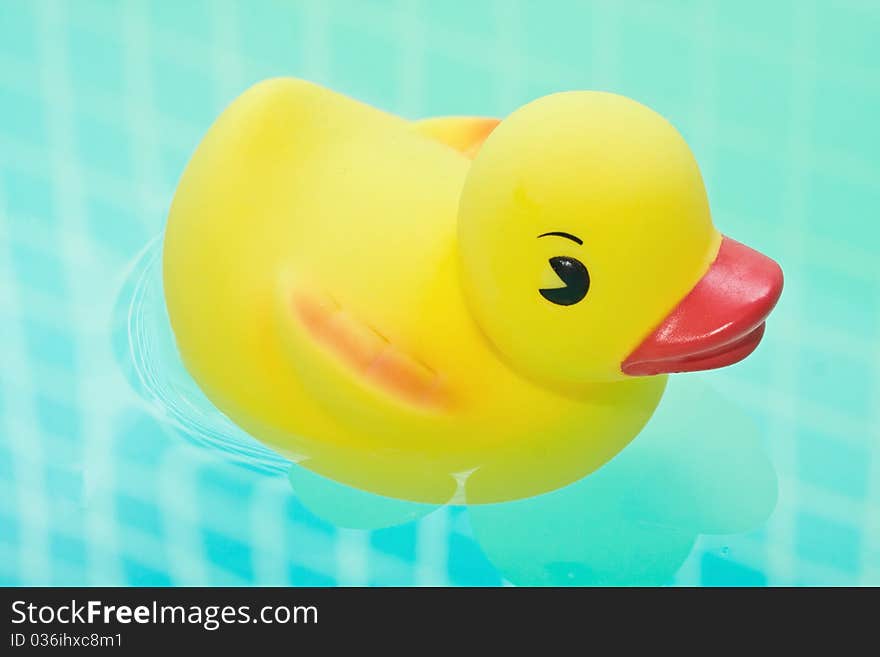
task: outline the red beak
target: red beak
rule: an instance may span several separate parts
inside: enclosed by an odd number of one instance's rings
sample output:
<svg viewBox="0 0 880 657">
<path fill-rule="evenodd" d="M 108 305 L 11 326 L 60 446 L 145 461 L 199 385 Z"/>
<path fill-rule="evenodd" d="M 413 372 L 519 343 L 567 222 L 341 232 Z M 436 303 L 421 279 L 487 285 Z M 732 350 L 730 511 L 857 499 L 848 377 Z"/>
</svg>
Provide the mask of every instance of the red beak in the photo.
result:
<svg viewBox="0 0 880 657">
<path fill-rule="evenodd" d="M 783 285 L 783 272 L 775 261 L 740 243 L 724 237 L 716 259 L 694 288 L 653 332 L 630 354 L 620 367 L 625 374 L 636 376 L 714 369 L 738 362 L 754 351 L 763 336 L 766 319 L 780 297 Z"/>
</svg>

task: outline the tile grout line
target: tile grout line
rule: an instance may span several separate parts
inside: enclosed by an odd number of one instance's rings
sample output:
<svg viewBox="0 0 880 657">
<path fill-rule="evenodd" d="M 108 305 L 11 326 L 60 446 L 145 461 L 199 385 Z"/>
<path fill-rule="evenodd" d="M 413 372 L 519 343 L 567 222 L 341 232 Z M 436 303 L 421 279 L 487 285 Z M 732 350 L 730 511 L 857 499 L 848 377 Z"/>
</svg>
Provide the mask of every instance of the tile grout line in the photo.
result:
<svg viewBox="0 0 880 657">
<path fill-rule="evenodd" d="M 805 62 L 812 62 L 815 45 L 815 9 L 810 2 L 803 2 L 794 7 L 792 45 L 789 62 L 792 86 L 789 91 L 792 110 L 788 147 L 792 164 L 784 192 L 786 199 L 783 211 L 783 228 L 789 237 L 783 255 L 783 267 L 800 267 L 804 260 L 804 246 L 800 237 L 805 208 L 805 182 L 810 169 L 804 164 L 810 161 L 810 127 L 812 118 L 808 108 L 815 75 L 814 71 L 806 69 Z M 780 496 L 777 511 L 767 527 L 768 544 L 774 548 L 769 554 L 768 567 L 770 584 L 795 585 L 799 559 L 796 536 L 799 507 L 799 480 L 794 476 L 789 479 L 789 489 L 780 484 Z M 786 397 L 783 403 L 787 405 L 787 411 L 781 415 L 774 413 L 769 438 L 774 447 L 775 464 L 781 472 L 796 474 L 798 469 L 796 440 L 797 433 L 791 422 L 781 419 L 797 417 L 799 400 L 796 395 Z M 778 356 L 775 384 L 787 391 L 796 391 L 798 382 L 797 361 L 792 358 L 790 350 L 782 350 Z M 800 316 L 801 301 L 789 287 L 786 303 Z"/>
<path fill-rule="evenodd" d="M 21 293 L 12 295 L 11 301 L 16 315 L 13 321 L 4 323 L 0 331 L 3 338 L 3 368 L 0 372 L 0 381 L 3 381 L 4 403 L 17 409 L 18 422 L 14 422 L 10 413 L 0 413 L 3 426 L 3 442 L 10 441 L 9 456 L 13 473 L 13 485 L 16 492 L 18 512 L 28 520 L 22 523 L 18 549 L 18 558 L 20 583 L 26 585 L 48 585 L 52 565 L 49 552 L 49 505 L 46 492 L 45 457 L 42 435 L 28 435 L 38 424 L 35 407 L 36 390 L 26 356 L 29 352 L 24 326 L 24 305 Z M 8 216 L 3 187 L 0 187 L 0 248 L 4 252 L 9 248 L 10 254 L 0 257 L 0 273 L 5 281 L 17 280 L 12 266 L 11 241 L 6 235 Z M 16 387 L 9 386 L 4 372 L 16 372 Z"/>
<path fill-rule="evenodd" d="M 402 115 L 410 119 L 423 118 L 425 110 L 423 80 L 425 53 L 425 34 L 419 5 L 407 0 L 400 0 L 397 24 L 399 33 L 403 35 L 401 42 L 400 64 L 396 73 L 399 84 L 397 103 Z"/>
<path fill-rule="evenodd" d="M 50 140 L 55 146 L 52 151 L 52 188 L 57 200 L 57 209 L 64 212 L 58 216 L 59 236 L 63 235 L 62 250 L 67 271 L 67 283 L 70 288 L 70 309 L 73 325 L 80 328 L 75 334 L 78 359 L 85 367 L 100 368 L 102 357 L 94 335 L 82 327 L 94 327 L 94 308 L 90 307 L 95 293 L 91 286 L 93 272 L 72 267 L 74 262 L 89 260 L 81 257 L 76 236 L 87 234 L 84 188 L 79 171 L 74 126 L 75 110 L 67 67 L 64 7 L 59 2 L 40 5 L 40 40 L 44 62 L 42 81 L 46 96 L 53 99 L 48 108 L 47 117 Z M 100 380 L 84 377 L 76 389 L 75 407 L 81 411 L 83 481 L 85 501 L 83 524 L 90 548 L 88 580 L 92 583 L 116 583 L 122 581 L 118 568 L 118 551 L 115 545 L 113 504 L 98 491 L 103 480 L 112 480 L 113 472 L 109 457 L 110 432 L 107 414 L 101 407 Z M 102 578 L 101 573 L 108 573 L 108 579 Z"/>
</svg>

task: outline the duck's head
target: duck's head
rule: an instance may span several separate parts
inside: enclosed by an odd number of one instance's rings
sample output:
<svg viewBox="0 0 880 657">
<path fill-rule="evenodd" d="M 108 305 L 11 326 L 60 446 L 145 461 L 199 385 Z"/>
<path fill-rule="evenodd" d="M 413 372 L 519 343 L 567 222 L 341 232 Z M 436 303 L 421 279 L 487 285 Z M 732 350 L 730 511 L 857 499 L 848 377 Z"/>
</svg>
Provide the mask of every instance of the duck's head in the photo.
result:
<svg viewBox="0 0 880 657">
<path fill-rule="evenodd" d="M 773 260 L 719 233 L 713 225 L 704 186 L 695 158 L 679 133 L 663 118 L 645 106 L 620 96 L 597 92 L 570 92 L 544 97 L 517 110 L 493 131 L 475 158 L 461 194 L 459 234 L 462 284 L 472 313 L 487 338 L 509 364 L 532 379 L 550 384 L 573 385 L 664 373 L 710 369 L 738 362 L 754 350 L 763 335 L 764 321 L 782 292 L 782 271 Z"/>
</svg>

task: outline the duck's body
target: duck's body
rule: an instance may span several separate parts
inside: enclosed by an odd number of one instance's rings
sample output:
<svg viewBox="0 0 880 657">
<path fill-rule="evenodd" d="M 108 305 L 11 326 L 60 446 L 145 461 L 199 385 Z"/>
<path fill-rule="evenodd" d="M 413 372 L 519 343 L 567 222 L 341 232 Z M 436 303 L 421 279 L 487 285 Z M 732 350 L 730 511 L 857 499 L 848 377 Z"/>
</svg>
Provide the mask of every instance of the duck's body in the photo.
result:
<svg viewBox="0 0 880 657">
<path fill-rule="evenodd" d="M 471 166 L 469 155 L 423 135 L 406 122 L 309 83 L 275 79 L 253 88 L 224 113 L 196 152 L 182 180 L 169 217 L 164 246 L 165 291 L 170 318 L 184 363 L 211 400 L 237 424 L 318 472 L 371 492 L 419 501 L 446 502 L 457 494 L 472 503 L 512 499 L 551 490 L 585 475 L 609 459 L 640 431 L 661 398 L 665 376 L 624 377 L 611 381 L 542 381 L 523 374 L 487 339 L 461 281 L 458 204 Z M 699 278 L 718 250 L 709 234 L 687 276 Z M 541 259 L 552 257 L 561 247 L 543 241 Z M 669 293 L 677 300 L 687 288 L 680 285 Z"/>
</svg>

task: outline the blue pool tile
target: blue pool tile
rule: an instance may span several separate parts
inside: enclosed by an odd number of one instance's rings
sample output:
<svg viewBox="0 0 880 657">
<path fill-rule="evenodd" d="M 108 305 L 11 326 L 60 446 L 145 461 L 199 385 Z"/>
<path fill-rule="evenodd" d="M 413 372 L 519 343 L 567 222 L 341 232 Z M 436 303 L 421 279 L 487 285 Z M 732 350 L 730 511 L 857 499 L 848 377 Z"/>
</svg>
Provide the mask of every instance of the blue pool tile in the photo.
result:
<svg viewBox="0 0 880 657">
<path fill-rule="evenodd" d="M 77 439 L 81 435 L 80 428 L 80 418 L 78 410 L 72 405 L 49 397 L 38 395 L 35 400 L 35 408 L 39 424 L 42 431 L 54 437 L 59 437 L 71 440 Z"/>
<path fill-rule="evenodd" d="M 798 381 L 799 393 L 805 401 L 841 412 L 858 419 L 869 420 L 873 412 L 874 405 L 872 393 L 875 374 L 871 364 L 862 358 L 831 352 L 823 352 L 819 350 L 803 350 L 801 354 L 798 370 Z"/>
<path fill-rule="evenodd" d="M 703 556 L 700 563 L 701 573 L 701 585 L 706 586 L 765 586 L 767 582 L 766 576 L 760 572 L 722 556 L 707 552 Z"/>
<path fill-rule="evenodd" d="M 151 417 L 139 412 L 125 412 L 117 418 L 114 444 L 116 451 L 116 457 L 122 462 L 137 463 L 146 468 L 154 468 L 158 467 L 170 442 L 170 438 L 166 434 L 167 428 Z"/>
<path fill-rule="evenodd" d="M 76 11 L 69 12 L 67 17 L 72 25 L 78 25 L 91 29 L 95 34 L 114 33 L 119 33 L 122 26 L 121 13 L 129 3 L 121 3 L 104 0 L 77 0 L 75 5 Z"/>
<path fill-rule="evenodd" d="M 365 585 L 370 587 L 385 586 L 414 587 L 418 585 L 417 573 L 412 562 L 407 563 L 404 568 L 394 567 L 384 567 L 374 560 L 368 561 L 368 574 Z"/>
<path fill-rule="evenodd" d="M 87 221 L 97 244 L 101 244 L 109 250 L 123 258 L 130 259 L 143 247 L 151 236 L 141 224 L 136 214 L 129 208 L 124 208 L 113 205 L 91 194 L 87 202 Z"/>
<path fill-rule="evenodd" d="M 49 547 L 52 558 L 62 562 L 69 566 L 80 566 L 85 567 L 87 560 L 87 551 L 85 543 L 81 538 L 52 531 L 50 534 L 50 540 Z"/>
<path fill-rule="evenodd" d="M 473 586 L 499 586 L 502 581 L 499 573 L 487 559 L 477 543 L 472 539 L 453 532 L 449 537 L 449 577 L 453 584 Z"/>
<path fill-rule="evenodd" d="M 714 215 L 731 215 L 730 223 L 736 222 L 735 226 L 718 222 L 721 230 L 735 236 L 748 231 L 759 237 L 764 233 L 767 226 L 781 223 L 784 216 L 785 185 L 788 172 L 781 161 L 763 154 L 746 152 L 725 145 L 720 152 L 709 188 L 709 193 Z M 736 239 L 745 240 L 745 235 Z"/>
<path fill-rule="evenodd" d="M 305 42 L 304 35 L 307 28 L 300 12 L 302 8 L 294 3 L 269 5 L 265 3 L 249 3 L 246 11 L 239 12 L 238 20 L 239 38 L 244 50 L 254 59 L 259 61 L 259 67 L 263 74 L 257 74 L 256 79 L 281 75 L 292 75 L 296 65 L 302 60 Z M 272 66 L 270 70 L 264 69 L 265 65 Z"/>
<path fill-rule="evenodd" d="M 807 251 L 812 260 L 807 263 L 800 275 L 809 294 L 808 303 L 802 304 L 799 311 L 806 327 L 817 326 L 833 327 L 842 335 L 857 337 L 869 342 L 874 340 L 880 330 L 880 270 L 874 282 L 861 280 L 848 272 L 846 262 L 828 263 L 818 261 L 820 245 L 816 249 Z M 821 341 L 815 340 L 815 348 L 824 347 Z M 846 290 L 846 294 L 841 294 L 841 290 Z"/>
<path fill-rule="evenodd" d="M 28 245 L 18 243 L 13 253 L 12 264 L 21 283 L 44 294 L 56 297 L 64 297 L 67 290 L 66 275 L 58 254 L 48 245 L 43 249 L 38 249 Z M 16 228 L 16 232 L 22 232 L 23 227 Z"/>
<path fill-rule="evenodd" d="M 18 143 L 27 148 L 45 148 L 47 139 L 46 133 L 45 106 L 38 97 L 24 94 L 19 91 L 0 86 L 0 136 L 8 135 L 13 139 L 12 143 Z M 34 80 L 34 85 L 38 85 L 38 80 Z"/>
<path fill-rule="evenodd" d="M 0 543 L 8 545 L 17 545 L 19 541 L 19 519 L 14 516 L 8 515 L 4 513 L 0 513 Z"/>
<path fill-rule="evenodd" d="M 742 45 L 742 38 L 745 34 L 754 42 L 758 43 L 765 52 L 765 56 L 761 63 L 766 64 L 768 60 L 777 61 L 781 59 L 780 55 L 786 52 L 793 35 L 792 30 L 792 13 L 797 0 L 780 0 L 770 3 L 759 0 L 745 0 L 737 2 L 711 2 L 716 23 L 720 28 L 716 37 L 725 46 L 723 50 L 736 52 Z M 702 6 L 710 3 L 696 3 Z M 773 51 L 774 47 L 778 49 L 778 53 Z"/>
<path fill-rule="evenodd" d="M 871 454 L 867 447 L 858 446 L 826 436 L 809 429 L 803 428 L 798 432 L 796 440 L 797 450 L 798 474 L 802 480 L 830 491 L 859 500 L 864 498 L 867 492 Z"/>
<path fill-rule="evenodd" d="M 156 106 L 163 115 L 198 126 L 201 132 L 208 127 L 215 117 L 219 108 L 215 104 L 215 90 L 208 71 L 198 69 L 190 61 L 172 60 L 166 56 L 158 55 L 154 60 L 154 93 Z"/>
<path fill-rule="evenodd" d="M 21 570 L 19 561 L 21 541 L 19 531 L 20 522 L 18 517 L 0 512 L 0 546 L 4 547 L 4 552 L 11 556 L 7 559 L 0 560 L 0 586 L 16 586 L 21 585 Z"/>
<path fill-rule="evenodd" d="M 85 541 L 86 525 L 83 500 L 70 500 L 53 496 L 48 498 L 48 517 L 49 525 L 57 534 L 73 539 Z M 84 549 L 88 549 L 88 544 L 83 543 Z"/>
<path fill-rule="evenodd" d="M 12 481 L 15 475 L 15 469 L 10 451 L 0 446 L 0 481 L 7 482 Z"/>
<path fill-rule="evenodd" d="M 397 526 L 376 530 L 370 533 L 370 543 L 375 549 L 398 557 L 408 562 L 414 561 L 416 557 L 417 523 L 412 522 Z"/>
<path fill-rule="evenodd" d="M 338 46 L 331 52 L 331 66 L 332 84 L 345 93 L 371 105 L 375 105 L 392 112 L 400 111 L 396 101 L 400 87 L 396 72 L 400 56 L 398 44 L 354 26 L 340 23 L 332 28 L 331 37 Z M 367 79 L 361 73 L 363 67 L 388 72 L 380 81 Z"/>
<path fill-rule="evenodd" d="M 215 12 L 219 11 L 218 6 L 209 0 L 189 0 L 185 2 L 157 2 L 149 3 L 150 17 L 150 22 L 156 30 L 166 33 L 169 39 L 175 39 L 186 41 L 192 40 L 201 44 L 210 44 L 212 35 L 213 19 Z M 242 12 L 247 11 L 247 4 L 241 8 Z"/>
<path fill-rule="evenodd" d="M 126 558 L 122 560 L 122 565 L 125 577 L 125 584 L 128 586 L 141 586 L 164 587 L 173 586 L 174 582 L 170 575 L 166 572 L 156 570 L 137 561 Z"/>
<path fill-rule="evenodd" d="M 81 440 L 81 432 L 74 432 L 69 430 L 61 434 L 44 432 L 39 424 L 35 429 L 34 433 L 42 439 L 43 447 L 49 458 L 56 464 L 71 464 L 80 462 L 82 458 L 83 448 Z"/>
<path fill-rule="evenodd" d="M 132 173 L 132 164 L 131 147 L 129 135 L 117 125 L 112 124 L 80 114 L 76 123 L 77 129 L 77 149 L 82 161 L 86 166 L 85 175 L 88 179 L 91 168 L 103 174 L 110 173 L 117 176 L 130 177 Z"/>
<path fill-rule="evenodd" d="M 124 44 L 113 35 L 98 33 L 91 29 L 72 27 L 68 32 L 69 61 L 68 65 L 75 94 L 87 94 L 96 91 L 107 93 L 121 93 L 124 88 L 124 63 L 125 59 Z"/>
<path fill-rule="evenodd" d="M 878 62 L 877 36 L 880 32 L 880 12 L 872 11 L 873 7 L 868 2 L 861 6 L 856 3 L 816 3 L 817 16 L 816 45 L 816 56 L 819 61 L 832 63 L 835 67 L 846 66 L 853 67 L 857 70 L 874 65 Z"/>
<path fill-rule="evenodd" d="M 880 126 L 876 119 L 880 105 L 880 90 L 870 85 L 857 85 L 842 83 L 833 76 L 818 79 L 814 92 L 813 105 L 813 144 L 820 158 L 829 154 L 842 154 L 877 173 L 878 169 L 877 155 L 880 150 Z M 880 65 L 880 57 L 876 57 L 875 66 Z"/>
<path fill-rule="evenodd" d="M 572 20 L 562 21 L 551 12 L 542 11 L 536 6 L 525 15 L 521 25 L 523 50 L 535 54 L 536 58 L 552 66 L 558 65 L 561 69 L 583 74 L 583 82 L 576 85 L 585 88 L 591 88 L 587 82 L 591 68 L 591 55 L 592 45 L 590 37 L 595 9 L 586 3 L 577 4 L 577 13 Z M 482 3 L 491 10 L 491 3 Z"/>
<path fill-rule="evenodd" d="M 48 464 L 46 470 L 46 491 L 52 500 L 69 502 L 71 501 L 79 503 L 83 500 L 84 492 L 84 476 L 81 469 L 60 464 Z"/>
<path fill-rule="evenodd" d="M 243 472 L 237 469 L 217 468 L 202 468 L 197 475 L 199 498 L 205 507 L 210 508 L 220 505 L 228 509 L 246 508 L 253 492 L 254 478 L 260 475 Z"/>
<path fill-rule="evenodd" d="M 122 493 L 118 493 L 115 502 L 115 506 L 117 517 L 121 526 L 133 528 L 159 538 L 163 532 L 163 525 L 161 512 L 154 503 Z"/>
<path fill-rule="evenodd" d="M 790 69 L 781 61 L 768 60 L 764 52 L 744 52 L 727 49 L 715 50 L 717 80 L 722 81 L 717 86 L 717 113 L 720 138 L 736 143 L 736 135 L 723 132 L 727 126 L 735 127 L 737 132 L 745 131 L 749 145 L 755 147 L 767 156 L 784 163 L 791 131 Z M 750 188 L 740 184 L 740 177 L 726 178 L 728 184 L 736 180 L 736 187 L 743 196 L 749 196 Z"/>
<path fill-rule="evenodd" d="M 448 80 L 448 84 L 428 84 L 424 94 L 424 105 L 430 109 L 429 115 L 441 115 L 452 114 L 495 116 L 506 113 L 498 99 L 498 79 L 491 71 L 450 56 L 441 51 L 431 51 L 426 53 L 425 74 L 427 80 Z"/>
<path fill-rule="evenodd" d="M 0 20 L 0 53 L 26 61 L 37 59 L 38 53 L 37 25 L 35 15 L 36 3 L 25 0 L 7 0 L 3 3 L 2 12 L 2 20 Z"/>
<path fill-rule="evenodd" d="M 225 535 L 208 529 L 202 529 L 202 536 L 206 559 L 219 569 L 233 574 L 246 581 L 253 581 L 253 568 L 251 558 L 251 550 L 248 544 Z"/>
<path fill-rule="evenodd" d="M 337 585 L 336 579 L 314 571 L 294 563 L 291 563 L 289 567 L 289 585 L 303 587 L 331 587 Z"/>
<path fill-rule="evenodd" d="M 43 229 L 55 223 L 56 219 L 52 190 L 48 178 L 8 169 L 0 171 L 2 186 L 12 228 L 22 232 L 26 230 Z"/>
<path fill-rule="evenodd" d="M 637 16 L 621 18 L 618 85 L 615 91 L 631 97 L 661 113 L 680 129 L 689 118 L 700 90 L 696 79 L 692 45 L 678 34 L 664 30 L 657 30 L 650 19 Z M 669 71 L 677 71 L 674 76 Z"/>
<path fill-rule="evenodd" d="M 295 538 L 294 533 L 296 524 L 305 525 L 311 529 L 319 531 L 328 536 L 335 536 L 338 530 L 333 524 L 322 519 L 314 514 L 304 505 L 292 495 L 285 500 L 285 512 L 284 516 L 285 526 L 289 528 L 290 535 Z"/>
<path fill-rule="evenodd" d="M 844 571 L 856 572 L 859 567 L 860 536 L 858 531 L 854 528 L 832 519 L 805 512 L 799 513 L 796 520 L 795 543 L 798 555 L 809 560 Z"/>
<path fill-rule="evenodd" d="M 498 31 L 498 8 L 494 3 L 482 2 L 474 2 L 467 0 L 448 0 L 434 4 L 430 8 L 428 23 L 429 28 L 438 28 L 449 34 L 463 34 L 470 35 L 482 41 L 491 41 Z"/>
<path fill-rule="evenodd" d="M 880 206 L 880 185 L 868 184 L 864 181 L 849 179 L 828 168 L 811 173 L 808 179 L 805 191 L 805 228 L 811 236 L 820 240 L 827 239 L 857 248 L 861 245 L 876 243 L 880 237 L 880 222 L 876 222 L 876 208 Z"/>
</svg>

